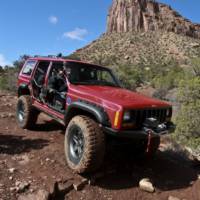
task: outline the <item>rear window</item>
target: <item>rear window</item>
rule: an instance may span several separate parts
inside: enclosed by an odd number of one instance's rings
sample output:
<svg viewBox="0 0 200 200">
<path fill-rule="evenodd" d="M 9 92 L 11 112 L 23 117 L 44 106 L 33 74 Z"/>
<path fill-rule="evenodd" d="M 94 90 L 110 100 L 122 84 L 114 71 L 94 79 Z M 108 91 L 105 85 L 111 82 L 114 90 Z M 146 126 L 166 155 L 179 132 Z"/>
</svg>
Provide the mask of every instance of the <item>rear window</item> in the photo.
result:
<svg viewBox="0 0 200 200">
<path fill-rule="evenodd" d="M 36 61 L 27 61 L 23 69 L 22 74 L 30 76 L 33 70 L 36 63 Z"/>
</svg>

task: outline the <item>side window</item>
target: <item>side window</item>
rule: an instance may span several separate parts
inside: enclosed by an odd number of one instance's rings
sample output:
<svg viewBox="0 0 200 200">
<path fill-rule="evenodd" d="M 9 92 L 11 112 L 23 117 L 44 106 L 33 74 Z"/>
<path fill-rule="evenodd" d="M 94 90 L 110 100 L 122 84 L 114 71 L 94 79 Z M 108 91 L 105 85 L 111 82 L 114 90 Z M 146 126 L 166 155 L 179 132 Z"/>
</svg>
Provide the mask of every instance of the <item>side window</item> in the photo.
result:
<svg viewBox="0 0 200 200">
<path fill-rule="evenodd" d="M 113 81 L 113 79 L 111 75 L 109 75 L 111 74 L 106 71 L 98 71 L 98 80 L 101 81 L 108 82 L 112 83 Z"/>
<path fill-rule="evenodd" d="M 24 67 L 22 73 L 23 74 L 29 76 L 30 76 L 33 70 L 36 63 L 36 61 L 27 61 L 27 62 Z"/>
<path fill-rule="evenodd" d="M 34 75 L 34 79 L 38 85 L 42 85 L 44 84 L 45 78 L 48 68 L 50 64 L 51 63 L 47 61 L 43 61 L 39 63 L 36 70 Z"/>
</svg>

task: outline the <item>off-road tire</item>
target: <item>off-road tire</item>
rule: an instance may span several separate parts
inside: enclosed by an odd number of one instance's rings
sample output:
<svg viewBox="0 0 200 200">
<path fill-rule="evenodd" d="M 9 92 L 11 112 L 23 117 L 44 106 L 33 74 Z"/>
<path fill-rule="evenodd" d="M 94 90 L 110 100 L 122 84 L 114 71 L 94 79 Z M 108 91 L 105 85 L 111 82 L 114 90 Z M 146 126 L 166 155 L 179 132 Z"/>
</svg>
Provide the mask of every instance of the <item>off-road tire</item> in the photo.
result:
<svg viewBox="0 0 200 200">
<path fill-rule="evenodd" d="M 92 119 L 88 117 L 84 116 L 74 116 L 76 117 L 72 118 L 66 130 L 64 147 L 65 145 L 65 154 L 68 165 L 74 172 L 78 173 L 82 173 L 91 172 L 97 170 L 102 164 L 104 159 L 105 149 L 105 136 L 102 130 L 98 124 Z M 84 140 L 84 143 L 83 152 L 79 162 L 75 163 L 72 158 L 71 156 L 72 156 L 70 152 L 70 136 L 72 133 L 70 132 L 71 128 L 75 127 L 75 126 L 79 127 L 81 129 Z"/>
<path fill-rule="evenodd" d="M 30 96 L 28 95 L 23 95 L 25 96 L 20 96 L 18 99 L 16 111 L 16 115 L 17 121 L 20 127 L 24 129 L 32 129 L 36 123 L 39 113 L 39 111 L 35 109 L 32 105 L 32 101 Z M 24 115 L 21 119 L 20 117 L 20 113 L 19 113 L 21 108 L 19 107 L 22 106 L 23 106 L 24 111 Z"/>
</svg>

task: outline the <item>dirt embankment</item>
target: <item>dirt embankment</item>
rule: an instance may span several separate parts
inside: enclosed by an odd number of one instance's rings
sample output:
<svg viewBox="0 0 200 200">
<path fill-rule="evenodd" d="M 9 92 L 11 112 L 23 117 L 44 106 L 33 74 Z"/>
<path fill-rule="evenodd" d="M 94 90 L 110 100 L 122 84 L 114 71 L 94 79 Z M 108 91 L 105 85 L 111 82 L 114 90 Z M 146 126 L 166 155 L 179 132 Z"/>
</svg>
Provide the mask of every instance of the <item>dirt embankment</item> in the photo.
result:
<svg viewBox="0 0 200 200">
<path fill-rule="evenodd" d="M 63 151 L 64 129 L 57 123 L 43 115 L 40 116 L 35 130 L 30 131 L 21 129 L 16 125 L 15 116 L 15 106 L 16 98 L 12 95 L 0 93 L 0 200 L 30 199 L 35 197 L 43 199 L 47 198 L 50 192 L 55 191 L 51 199 L 80 199 L 95 200 L 93 199 L 114 200 L 130 199 L 137 200 L 166 200 L 175 197 L 179 199 L 196 200 L 200 200 L 200 180 L 197 178 L 200 173 L 200 167 L 190 160 L 184 159 L 172 151 L 165 151 L 161 148 L 156 157 L 150 160 L 142 158 L 119 149 L 113 149 L 107 153 L 104 166 L 97 173 L 83 177 L 73 174 L 66 164 Z M 155 193 L 148 193 L 141 190 L 138 186 L 140 180 L 145 177 L 149 178 L 155 187 Z M 160 146 L 165 146 L 165 143 Z"/>
</svg>

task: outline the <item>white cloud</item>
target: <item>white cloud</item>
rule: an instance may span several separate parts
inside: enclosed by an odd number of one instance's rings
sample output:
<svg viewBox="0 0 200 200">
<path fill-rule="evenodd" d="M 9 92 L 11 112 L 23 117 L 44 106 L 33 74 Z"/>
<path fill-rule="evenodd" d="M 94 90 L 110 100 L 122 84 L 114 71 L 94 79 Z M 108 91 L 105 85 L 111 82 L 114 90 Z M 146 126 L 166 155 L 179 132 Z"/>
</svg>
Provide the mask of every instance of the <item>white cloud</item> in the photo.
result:
<svg viewBox="0 0 200 200">
<path fill-rule="evenodd" d="M 6 60 L 6 59 L 3 54 L 0 54 L 0 66 L 4 66 L 3 67 L 7 65 L 10 65 L 10 62 Z"/>
<path fill-rule="evenodd" d="M 88 34 L 88 30 L 86 29 L 76 28 L 72 31 L 66 32 L 63 34 L 63 37 L 68 38 L 74 40 L 84 41 L 86 39 L 84 39 L 87 34 Z"/>
<path fill-rule="evenodd" d="M 58 23 L 58 18 L 55 16 L 51 16 L 49 17 L 49 21 L 51 24 L 55 24 L 54 25 Z"/>
</svg>

